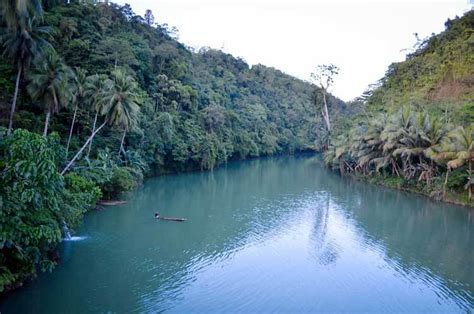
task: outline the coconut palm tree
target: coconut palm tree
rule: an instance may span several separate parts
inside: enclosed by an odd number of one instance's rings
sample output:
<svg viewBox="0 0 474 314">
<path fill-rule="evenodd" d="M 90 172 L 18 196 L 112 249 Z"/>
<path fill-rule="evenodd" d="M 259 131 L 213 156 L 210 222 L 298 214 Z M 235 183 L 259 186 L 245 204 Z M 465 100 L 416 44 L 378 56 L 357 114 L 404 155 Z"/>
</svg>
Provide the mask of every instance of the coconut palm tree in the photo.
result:
<svg viewBox="0 0 474 314">
<path fill-rule="evenodd" d="M 113 86 L 107 75 L 100 75 L 96 74 L 87 77 L 85 84 L 85 93 L 88 103 L 90 107 L 94 113 L 93 128 L 91 134 L 95 132 L 96 128 L 96 125 L 99 114 L 102 110 L 102 108 L 107 102 L 106 96 L 109 90 Z M 87 157 L 89 157 L 92 146 L 92 140 L 91 140 L 88 147 Z"/>
<path fill-rule="evenodd" d="M 8 134 L 11 133 L 13 126 L 13 119 L 16 108 L 17 99 L 22 75 L 29 67 L 33 59 L 41 54 L 45 48 L 52 48 L 50 44 L 43 38 L 51 35 L 51 28 L 44 26 L 38 26 L 36 18 L 22 17 L 17 28 L 13 28 L 4 35 L 1 39 L 3 46 L 3 56 L 7 56 L 13 63 L 16 67 L 17 71 L 14 93 L 10 112 L 8 130 Z"/>
<path fill-rule="evenodd" d="M 43 14 L 42 4 L 42 0 L 0 0 L 0 12 L 8 28 L 15 30 L 19 27 L 19 20 L 24 19 L 41 18 Z"/>
<path fill-rule="evenodd" d="M 53 51 L 48 51 L 44 56 L 44 58 L 38 58 L 35 62 L 35 67 L 29 76 L 30 82 L 27 88 L 28 91 L 33 100 L 41 101 L 45 107 L 46 115 L 43 135 L 46 136 L 48 131 L 49 122 L 51 114 L 58 112 L 61 106 L 65 104 L 72 99 L 71 81 L 75 75 L 70 68 L 64 64 L 60 57 Z"/>
<path fill-rule="evenodd" d="M 474 159 L 474 147 L 473 126 L 468 127 L 459 127 L 448 133 L 444 142 L 440 145 L 432 149 L 431 155 L 438 160 L 443 160 L 447 161 L 447 170 L 444 187 L 444 196 L 446 193 L 446 187 L 450 170 L 459 168 L 467 163 L 468 180 L 465 186 L 468 191 L 469 201 L 472 197 L 472 162 Z"/>
<path fill-rule="evenodd" d="M 390 117 L 387 122 L 381 134 L 380 138 L 384 142 L 383 147 L 383 153 L 385 157 L 393 159 L 391 162 L 399 160 L 400 154 L 400 149 L 405 147 L 404 141 L 408 141 L 410 139 L 409 134 L 409 129 L 413 126 L 414 122 L 414 118 L 412 113 L 409 107 L 404 107 L 395 114 Z M 406 175 L 405 171 L 408 166 L 405 159 L 402 159 L 402 173 Z"/>
<path fill-rule="evenodd" d="M 135 121 L 139 110 L 139 105 L 141 102 L 138 85 L 132 76 L 126 74 L 124 70 L 118 68 L 112 72 L 111 79 L 105 82 L 105 92 L 98 94 L 98 102 L 100 106 L 99 114 L 105 117 L 104 121 L 91 135 L 80 150 L 76 154 L 61 172 L 62 176 L 66 173 L 74 163 L 80 156 L 85 149 L 92 141 L 95 136 L 106 124 L 122 127 L 124 131 L 122 138 L 119 154 L 123 149 L 123 144 L 126 133 Z"/>
<path fill-rule="evenodd" d="M 76 154 L 68 163 L 63 170 L 62 169 L 61 175 L 64 175 L 70 168 L 74 163 L 81 155 L 82 153 L 96 135 L 107 123 L 108 121 L 106 118 L 101 125 L 92 133 L 81 148 Z"/>
<path fill-rule="evenodd" d="M 75 90 L 72 103 L 74 107 L 73 119 L 72 120 L 68 139 L 66 149 L 66 158 L 68 153 L 76 118 L 79 105 L 83 103 L 85 95 L 86 73 L 86 71 L 80 68 L 76 68 L 76 72 L 74 78 L 74 84 Z"/>
<path fill-rule="evenodd" d="M 408 119 L 403 122 L 395 132 L 397 134 L 394 138 L 396 139 L 395 148 L 392 153 L 393 156 L 402 160 L 404 173 L 406 178 L 410 179 L 419 174 L 419 180 L 423 179 L 429 183 L 436 169 L 432 161 L 427 155 L 428 150 L 440 144 L 447 132 L 447 128 L 441 123 L 439 119 L 433 118 L 426 112 L 421 112 L 416 114 L 411 112 L 407 115 Z"/>
<path fill-rule="evenodd" d="M 103 109 L 103 113 L 107 113 L 109 122 L 109 124 L 121 127 L 123 129 L 123 133 L 119 150 L 119 156 L 124 149 L 123 147 L 126 134 L 130 129 L 136 120 L 139 109 L 139 105 L 141 102 L 138 85 L 134 78 L 121 69 L 117 69 L 112 72 L 111 79 L 112 85 L 106 97 L 109 99 L 108 104 Z"/>
<path fill-rule="evenodd" d="M 359 130 L 358 140 L 356 139 L 351 149 L 351 153 L 357 160 L 355 170 L 367 173 L 370 172 L 371 166 L 375 166 L 375 171 L 385 168 L 392 165 L 392 173 L 399 175 L 398 167 L 391 155 L 384 152 L 384 145 L 386 144 L 382 137 L 382 134 L 387 124 L 387 117 L 384 115 L 380 115 L 375 119 L 371 120 L 366 130 Z"/>
</svg>

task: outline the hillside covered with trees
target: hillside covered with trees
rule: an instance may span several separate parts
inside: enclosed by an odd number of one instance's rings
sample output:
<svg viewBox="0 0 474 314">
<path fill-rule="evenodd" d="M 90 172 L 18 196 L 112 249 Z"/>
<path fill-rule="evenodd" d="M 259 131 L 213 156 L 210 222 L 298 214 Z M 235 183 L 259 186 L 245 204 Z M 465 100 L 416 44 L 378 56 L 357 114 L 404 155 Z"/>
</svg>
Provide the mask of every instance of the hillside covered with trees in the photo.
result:
<svg viewBox="0 0 474 314">
<path fill-rule="evenodd" d="M 472 165 L 474 155 L 474 11 L 470 10 L 464 16 L 445 22 L 446 30 L 439 34 L 418 42 L 415 51 L 409 54 L 404 62 L 392 64 L 383 78 L 355 102 L 360 110 L 355 118 L 342 124 L 332 138 L 330 147 L 325 154 L 325 160 L 328 165 L 342 174 L 347 174 L 391 187 L 422 193 L 437 199 L 472 205 Z"/>
<path fill-rule="evenodd" d="M 0 208 L 0 291 L 10 290 L 36 274 L 37 269 L 50 270 L 60 261 L 55 250 L 67 227 L 72 230 L 81 222 L 82 216 L 102 198 L 109 199 L 121 192 L 133 189 L 146 177 L 180 171 L 210 169 L 229 160 L 314 150 L 318 142 L 317 134 L 324 128 L 321 116 L 314 106 L 312 94 L 319 92 L 315 86 L 263 65 L 250 66 L 243 60 L 213 49 L 194 51 L 174 39 L 174 30 L 165 25 L 156 24 L 151 10 L 143 16 L 135 15 L 130 6 L 82 1 L 6 1 L 1 1 L 1 41 L 3 54 L 0 59 Z M 340 118 L 346 109 L 344 102 L 329 96 L 331 114 Z"/>
</svg>

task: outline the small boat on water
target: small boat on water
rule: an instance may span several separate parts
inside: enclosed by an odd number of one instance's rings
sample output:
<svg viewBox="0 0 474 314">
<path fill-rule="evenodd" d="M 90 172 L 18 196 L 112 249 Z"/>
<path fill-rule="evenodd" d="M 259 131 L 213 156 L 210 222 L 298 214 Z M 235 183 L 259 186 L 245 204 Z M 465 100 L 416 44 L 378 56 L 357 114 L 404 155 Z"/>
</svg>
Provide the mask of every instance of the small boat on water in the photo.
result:
<svg viewBox="0 0 474 314">
<path fill-rule="evenodd" d="M 161 220 L 174 221 L 183 222 L 187 220 L 186 218 L 182 218 L 170 217 L 159 217 L 161 218 L 157 218 Z"/>
<path fill-rule="evenodd" d="M 155 213 L 155 219 L 170 221 L 172 221 L 183 222 L 187 220 L 186 218 L 169 217 L 164 217 L 159 214 L 160 213 Z"/>
</svg>

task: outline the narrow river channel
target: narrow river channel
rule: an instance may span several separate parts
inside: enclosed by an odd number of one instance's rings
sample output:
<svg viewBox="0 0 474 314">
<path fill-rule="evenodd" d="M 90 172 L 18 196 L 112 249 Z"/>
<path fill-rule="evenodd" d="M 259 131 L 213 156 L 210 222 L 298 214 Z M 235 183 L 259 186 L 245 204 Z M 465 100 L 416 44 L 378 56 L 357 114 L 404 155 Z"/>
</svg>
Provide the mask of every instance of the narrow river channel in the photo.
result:
<svg viewBox="0 0 474 314">
<path fill-rule="evenodd" d="M 339 177 L 307 157 L 281 157 L 230 163 L 212 172 L 182 174 L 149 179 L 143 187 L 123 197 L 128 204 L 90 213 L 76 234 L 78 241 L 65 242 L 62 246 L 62 263 L 54 272 L 41 275 L 35 282 L 6 296 L 0 303 L 1 313 L 174 312 L 220 312 L 224 311 L 257 312 L 373 311 L 378 312 L 459 312 L 474 311 L 474 211 L 429 200 L 425 198 Z M 186 217 L 186 222 L 155 221 L 153 215 L 157 210 L 164 216 Z"/>
</svg>

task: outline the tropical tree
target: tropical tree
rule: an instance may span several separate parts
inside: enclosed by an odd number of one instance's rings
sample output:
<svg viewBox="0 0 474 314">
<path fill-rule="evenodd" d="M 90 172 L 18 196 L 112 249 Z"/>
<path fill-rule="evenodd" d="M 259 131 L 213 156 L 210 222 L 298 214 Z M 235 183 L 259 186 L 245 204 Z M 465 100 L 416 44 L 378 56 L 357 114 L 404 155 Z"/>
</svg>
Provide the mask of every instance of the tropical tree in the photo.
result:
<svg viewBox="0 0 474 314">
<path fill-rule="evenodd" d="M 320 87 L 320 91 L 316 91 L 317 94 L 322 93 L 323 98 L 323 102 L 322 115 L 329 133 L 331 130 L 331 126 L 328 108 L 327 98 L 329 93 L 329 88 L 333 85 L 334 81 L 334 77 L 339 73 L 339 68 L 332 64 L 327 65 L 318 65 L 315 72 L 311 73 L 311 77 L 315 83 Z M 316 102 L 318 97 L 315 97 Z"/>
<path fill-rule="evenodd" d="M 390 166 L 392 167 L 392 172 L 398 175 L 398 169 L 396 164 L 390 155 L 384 154 L 383 149 L 385 143 L 381 136 L 387 123 L 387 117 L 382 114 L 369 122 L 367 128 L 359 129 L 357 133 L 358 135 L 351 148 L 351 153 L 357 160 L 355 170 L 367 173 L 371 172 L 371 167 L 374 166 L 377 172 L 381 169 Z"/>
<path fill-rule="evenodd" d="M 76 68 L 76 72 L 74 78 L 74 83 L 75 91 L 73 95 L 72 103 L 74 107 L 73 117 L 70 128 L 69 135 L 66 148 L 66 158 L 68 153 L 74 127 L 76 120 L 77 112 L 80 104 L 82 104 L 84 100 L 85 94 L 86 75 L 86 71 L 80 68 Z"/>
<path fill-rule="evenodd" d="M 145 20 L 145 21 L 149 26 L 153 26 L 155 23 L 155 18 L 151 10 L 147 9 L 144 16 Z"/>
<path fill-rule="evenodd" d="M 436 173 L 436 167 L 427 154 L 428 150 L 440 144 L 447 132 L 447 128 L 439 119 L 431 117 L 428 113 L 424 112 L 416 113 L 411 113 L 409 126 L 405 128 L 401 129 L 397 147 L 392 154 L 393 156 L 401 159 L 404 166 L 403 170 L 406 178 L 410 179 L 418 174 L 418 181 L 425 180 L 429 186 L 432 178 Z"/>
<path fill-rule="evenodd" d="M 74 75 L 73 71 L 67 66 L 63 62 L 59 56 L 54 51 L 50 50 L 45 54 L 43 58 L 38 58 L 35 62 L 35 66 L 29 76 L 30 82 L 27 88 L 28 91 L 33 100 L 41 101 L 45 107 L 46 115 L 43 135 L 46 136 L 48 131 L 49 122 L 51 114 L 58 112 L 61 106 L 65 104 L 72 99 L 71 80 L 73 79 Z"/>
<path fill-rule="evenodd" d="M 139 109 L 139 105 L 141 102 L 141 98 L 138 85 L 134 78 L 121 69 L 117 69 L 111 72 L 111 79 L 112 85 L 108 92 L 108 95 L 106 96 L 109 100 L 107 104 L 103 109 L 103 113 L 106 113 L 109 117 L 109 124 L 121 127 L 123 129 L 123 133 L 118 154 L 120 155 L 123 150 L 124 142 L 126 134 L 130 129 L 136 120 Z"/>
<path fill-rule="evenodd" d="M 51 28 L 46 26 L 39 26 L 35 18 L 22 17 L 18 23 L 18 27 L 13 28 L 2 37 L 3 49 L 3 56 L 8 56 L 15 66 L 17 70 L 14 93 L 9 117 L 8 134 L 10 134 L 13 127 L 13 119 L 16 108 L 18 94 L 22 75 L 29 67 L 33 59 L 41 54 L 45 48 L 51 48 L 51 45 L 43 38 L 51 35 Z"/>
<path fill-rule="evenodd" d="M 90 107 L 94 113 L 93 128 L 91 134 L 95 133 L 97 121 L 99 115 L 102 111 L 102 107 L 108 102 L 105 96 L 108 92 L 112 85 L 107 75 L 102 75 L 96 74 L 87 77 L 85 84 L 85 93 L 88 103 Z M 91 140 L 88 147 L 87 157 L 89 157 L 92 146 L 92 140 Z"/>
<path fill-rule="evenodd" d="M 111 79 L 105 82 L 105 93 L 98 93 L 98 103 L 100 107 L 99 114 L 105 116 L 103 123 L 93 132 L 82 147 L 70 161 L 62 171 L 61 174 L 64 175 L 79 157 L 85 149 L 92 141 L 96 134 L 107 124 L 122 127 L 124 131 L 119 152 L 119 156 L 123 149 L 123 145 L 126 133 L 135 121 L 139 110 L 139 105 L 141 102 L 138 85 L 133 77 L 125 73 L 126 72 L 119 68 L 112 72 Z"/>
<path fill-rule="evenodd" d="M 443 160 L 447 161 L 447 170 L 444 187 L 444 194 L 446 193 L 446 189 L 449 172 L 454 169 L 458 168 L 467 164 L 467 169 L 468 177 L 465 187 L 468 191 L 469 201 L 472 197 L 472 162 L 474 159 L 474 147 L 473 126 L 468 127 L 459 127 L 448 133 L 444 142 L 430 151 L 431 156 L 438 160 Z"/>
<path fill-rule="evenodd" d="M 0 12 L 8 28 L 11 29 L 16 30 L 20 25 L 19 21 L 24 20 L 32 19 L 36 17 L 42 17 L 43 13 L 42 4 L 42 0 L 0 0 Z"/>
<path fill-rule="evenodd" d="M 340 174 L 343 176 L 347 169 L 352 172 L 353 168 L 350 163 L 350 155 L 351 141 L 347 134 L 342 134 L 335 138 L 324 153 L 324 161 L 326 165 L 333 169 L 339 169 Z"/>
</svg>

